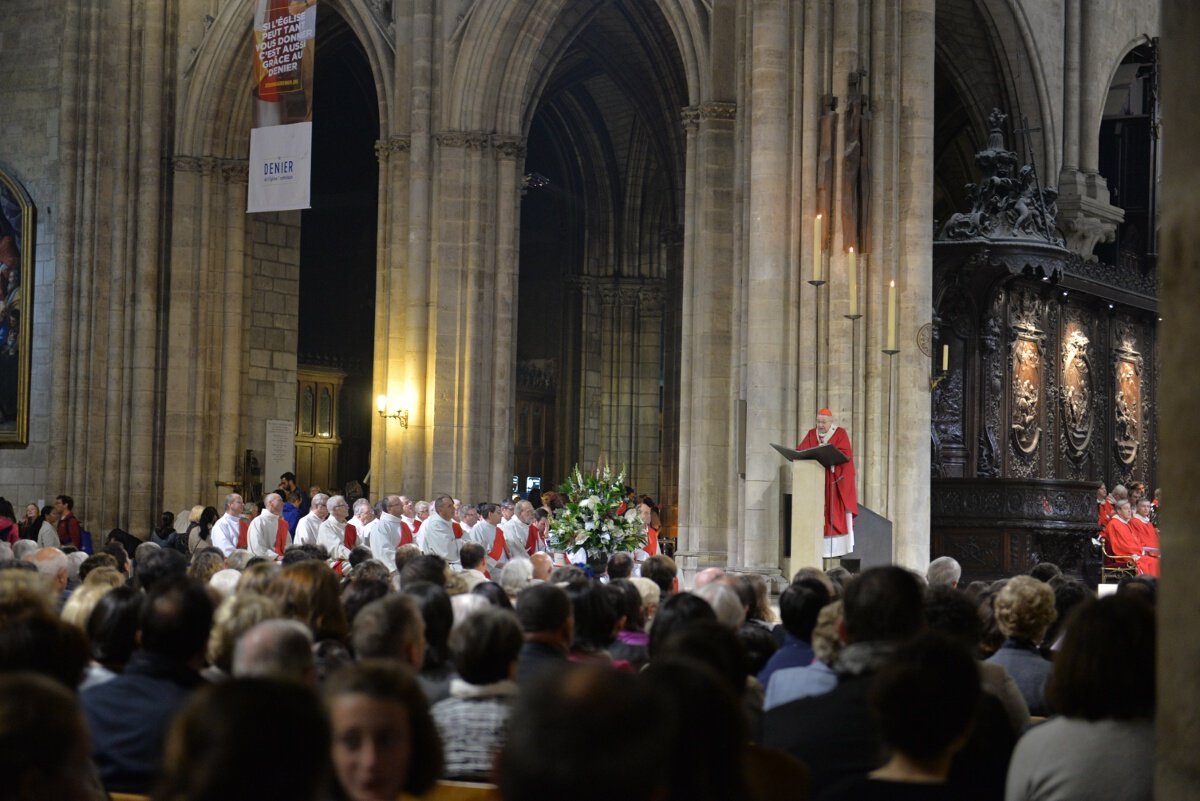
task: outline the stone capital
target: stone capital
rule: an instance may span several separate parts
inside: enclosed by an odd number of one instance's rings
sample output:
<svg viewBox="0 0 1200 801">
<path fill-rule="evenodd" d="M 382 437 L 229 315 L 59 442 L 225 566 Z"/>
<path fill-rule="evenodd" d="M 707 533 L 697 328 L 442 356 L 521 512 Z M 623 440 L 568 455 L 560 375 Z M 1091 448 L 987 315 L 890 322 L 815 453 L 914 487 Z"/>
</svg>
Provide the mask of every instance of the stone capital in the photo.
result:
<svg viewBox="0 0 1200 801">
<path fill-rule="evenodd" d="M 189 173 L 212 174 L 216 167 L 216 161 L 213 157 L 207 156 L 175 155 L 170 161 L 172 169 L 176 172 Z"/>
<path fill-rule="evenodd" d="M 248 183 L 248 159 L 222 159 L 219 168 L 223 179 L 229 183 Z"/>
<path fill-rule="evenodd" d="M 387 162 L 393 153 L 406 153 L 410 150 L 411 144 L 410 136 L 407 134 L 399 134 L 391 136 L 386 139 L 376 140 L 374 148 L 377 159 L 382 163 Z"/>
<path fill-rule="evenodd" d="M 480 142 L 486 143 L 487 135 L 479 132 L 463 131 L 443 131 L 435 134 L 435 141 L 442 148 L 457 148 L 470 147 L 475 149 L 481 146 Z"/>
<path fill-rule="evenodd" d="M 718 120 L 731 121 L 736 119 L 737 113 L 737 104 L 733 102 L 717 101 L 702 104 L 699 108 L 699 118 L 702 120 Z"/>
<path fill-rule="evenodd" d="M 523 158 L 526 153 L 526 140 L 522 137 L 497 134 L 493 134 L 490 139 L 496 159 L 514 159 Z"/>
<path fill-rule="evenodd" d="M 701 116 L 701 110 L 699 106 L 689 106 L 681 109 L 681 121 L 685 129 L 694 131 L 698 126 Z"/>
</svg>

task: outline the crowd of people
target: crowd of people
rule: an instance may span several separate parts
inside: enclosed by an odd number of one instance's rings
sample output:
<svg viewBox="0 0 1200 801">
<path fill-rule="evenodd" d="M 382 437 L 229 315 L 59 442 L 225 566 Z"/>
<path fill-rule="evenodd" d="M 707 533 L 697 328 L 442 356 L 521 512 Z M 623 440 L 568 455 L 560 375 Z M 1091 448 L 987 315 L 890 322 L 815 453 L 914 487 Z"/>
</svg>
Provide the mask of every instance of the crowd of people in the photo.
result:
<svg viewBox="0 0 1200 801">
<path fill-rule="evenodd" d="M 538 545 L 533 504 L 514 503 L 510 515 L 488 503 L 471 510 L 442 495 L 425 509 L 401 496 L 385 496 L 379 509 L 316 493 L 289 538 L 278 536 L 282 497 L 241 525 L 245 505 L 231 497 L 222 516 L 200 509 L 196 529 L 166 524 L 131 554 L 117 541 L 80 560 L 69 546 L 0 546 L 0 772 L 3 799 L 101 799 L 109 792 L 144 794 L 166 801 L 269 798 L 392 801 L 448 780 L 492 784 L 503 799 L 763 799 L 780 797 L 835 799 L 1149 799 L 1154 761 L 1154 577 L 1132 575 L 1104 599 L 1048 563 L 1006 580 L 960 586 L 961 568 L 950 557 L 935 559 L 923 576 L 896 566 L 863 571 L 801 569 L 774 603 L 764 576 L 712 567 L 698 571 L 683 590 L 675 563 L 666 554 L 615 553 L 601 566 L 558 563 Z M 326 547 L 326 520 L 338 521 L 342 550 Z M 314 539 L 305 519 L 320 516 Z"/>
</svg>

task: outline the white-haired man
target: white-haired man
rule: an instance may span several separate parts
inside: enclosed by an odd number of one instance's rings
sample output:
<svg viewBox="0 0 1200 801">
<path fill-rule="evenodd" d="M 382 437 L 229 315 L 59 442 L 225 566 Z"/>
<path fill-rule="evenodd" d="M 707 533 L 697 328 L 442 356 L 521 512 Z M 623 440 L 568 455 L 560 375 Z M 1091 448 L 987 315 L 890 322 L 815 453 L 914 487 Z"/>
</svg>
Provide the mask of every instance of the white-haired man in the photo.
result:
<svg viewBox="0 0 1200 801">
<path fill-rule="evenodd" d="M 347 522 L 350 512 L 350 506 L 342 495 L 335 495 L 328 500 L 327 505 L 329 515 L 323 522 L 318 531 L 318 544 L 324 547 L 329 556 L 331 563 L 336 566 L 338 562 L 348 561 L 352 544 L 348 546 L 346 538 L 347 530 L 354 531 L 353 527 L 348 526 Z"/>
<path fill-rule="evenodd" d="M 262 512 L 250 522 L 247 534 L 247 547 L 253 555 L 273 561 L 278 560 L 282 554 L 279 540 L 282 532 L 283 547 L 287 545 L 287 525 L 281 516 L 284 502 L 282 495 L 276 492 L 270 492 L 264 498 Z"/>
<path fill-rule="evenodd" d="M 929 588 L 941 586 L 956 588 L 961 578 L 962 572 L 961 566 L 954 558 L 947 556 L 941 556 L 931 562 L 927 570 L 926 578 Z"/>
<path fill-rule="evenodd" d="M 831 444 L 846 457 L 847 461 L 833 466 L 826 472 L 825 513 L 823 556 L 827 558 L 842 556 L 854 551 L 853 520 L 858 514 L 855 470 L 851 441 L 845 429 L 836 425 L 830 408 L 821 408 L 817 414 L 815 427 L 809 430 L 796 450 L 805 450 Z"/>
<path fill-rule="evenodd" d="M 310 500 L 310 511 L 298 521 L 294 541 L 295 545 L 318 545 L 318 531 L 321 525 L 329 515 L 327 505 L 330 496 L 323 493 L 318 493 Z"/>
<path fill-rule="evenodd" d="M 495 559 L 497 564 L 503 564 L 512 559 L 525 559 L 529 557 L 527 547 L 530 537 L 530 526 L 533 522 L 534 512 L 532 504 L 526 500 L 520 500 L 514 506 L 513 515 L 497 527 L 497 539 L 489 556 Z"/>
<path fill-rule="evenodd" d="M 370 541 L 376 518 L 373 506 L 367 498 L 359 498 L 353 504 L 353 516 L 349 521 L 356 531 L 356 545 L 370 547 Z"/>
<path fill-rule="evenodd" d="M 391 572 L 396 572 L 395 554 L 398 547 L 409 544 L 413 541 L 412 532 L 400 517 L 402 506 L 400 496 L 392 494 L 384 498 L 384 510 L 376 522 L 371 536 L 370 547 L 374 558 L 386 564 Z"/>
<path fill-rule="evenodd" d="M 210 538 L 213 546 L 221 550 L 224 556 L 228 557 L 233 551 L 237 549 L 240 538 L 242 522 L 241 517 L 244 507 L 242 496 L 236 493 L 232 493 L 226 496 L 224 503 L 224 515 L 214 524 Z"/>
<path fill-rule="evenodd" d="M 417 543 L 424 553 L 440 556 L 456 571 L 461 569 L 459 557 L 459 541 L 462 537 L 462 530 L 459 524 L 453 521 L 453 498 L 448 495 L 439 495 L 434 502 L 434 512 L 422 526 L 417 536 Z"/>
</svg>

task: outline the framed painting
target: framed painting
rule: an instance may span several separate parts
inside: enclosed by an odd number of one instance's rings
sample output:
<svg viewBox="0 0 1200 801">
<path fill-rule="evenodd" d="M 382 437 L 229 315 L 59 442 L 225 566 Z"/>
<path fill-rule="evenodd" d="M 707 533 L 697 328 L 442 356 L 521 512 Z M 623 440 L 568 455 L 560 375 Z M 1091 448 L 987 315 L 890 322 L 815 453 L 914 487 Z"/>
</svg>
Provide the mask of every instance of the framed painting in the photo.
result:
<svg viewBox="0 0 1200 801">
<path fill-rule="evenodd" d="M 29 195 L 4 166 L 0 164 L 0 447 L 24 447 L 28 444 L 31 346 L 32 298 L 34 252 L 35 210 Z"/>
</svg>

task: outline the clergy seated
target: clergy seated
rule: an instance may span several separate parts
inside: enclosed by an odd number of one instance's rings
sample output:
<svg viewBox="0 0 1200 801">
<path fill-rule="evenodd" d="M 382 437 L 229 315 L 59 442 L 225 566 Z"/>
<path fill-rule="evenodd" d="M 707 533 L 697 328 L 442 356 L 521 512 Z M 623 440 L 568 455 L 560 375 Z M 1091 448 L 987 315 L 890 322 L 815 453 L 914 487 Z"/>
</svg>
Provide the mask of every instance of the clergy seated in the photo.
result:
<svg viewBox="0 0 1200 801">
<path fill-rule="evenodd" d="M 450 681 L 449 696 L 433 704 L 431 712 L 442 740 L 445 763 L 444 778 L 463 781 L 489 781 L 494 760 L 506 740 L 508 719 L 517 690 L 515 680 L 517 657 L 523 642 L 521 627 L 513 613 L 489 607 L 472 615 L 454 630 L 449 641 L 458 675 Z"/>
</svg>

